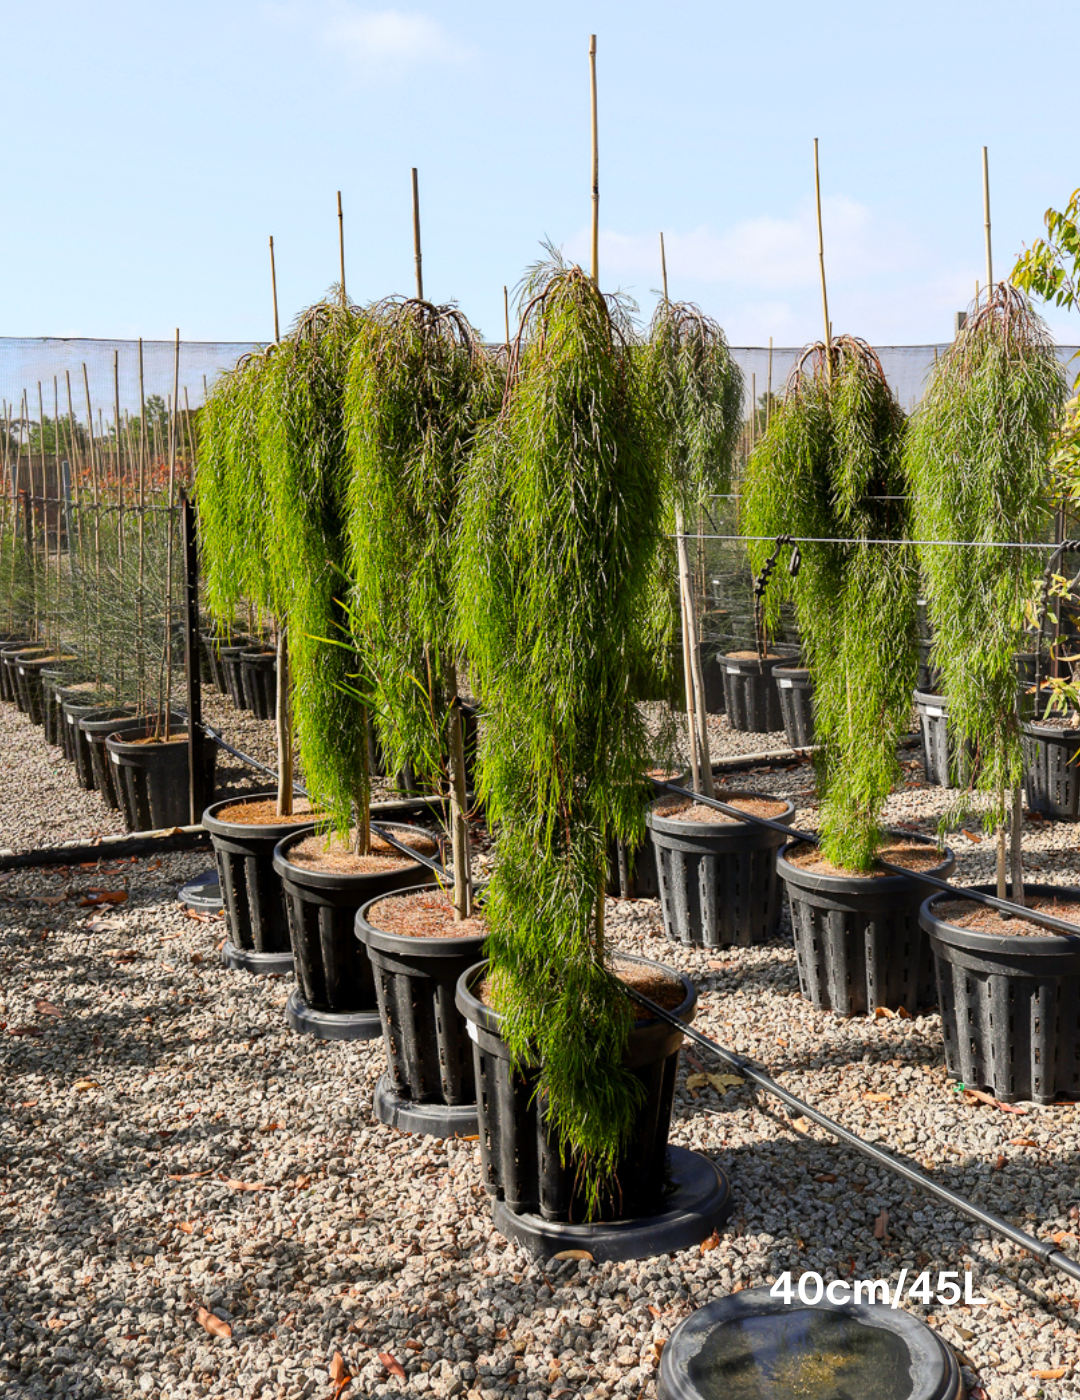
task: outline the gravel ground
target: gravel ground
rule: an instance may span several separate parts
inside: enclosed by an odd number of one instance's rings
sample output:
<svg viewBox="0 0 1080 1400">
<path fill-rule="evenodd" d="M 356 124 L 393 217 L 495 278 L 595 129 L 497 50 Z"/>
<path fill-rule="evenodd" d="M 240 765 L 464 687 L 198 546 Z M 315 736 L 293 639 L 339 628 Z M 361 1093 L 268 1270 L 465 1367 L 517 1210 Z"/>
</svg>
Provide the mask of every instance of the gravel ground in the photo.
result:
<svg viewBox="0 0 1080 1400">
<path fill-rule="evenodd" d="M 288 1033 L 282 1013 L 290 982 L 223 971 L 216 957 L 224 925 L 182 913 L 173 891 L 207 863 L 204 854 L 0 874 L 0 1396 L 310 1397 L 360 1396 L 428 1393 L 465 1399 L 654 1396 L 657 1357 L 665 1339 L 691 1309 L 737 1288 L 769 1283 L 785 1270 L 897 1281 L 901 1270 L 969 1270 L 986 1306 L 920 1307 L 962 1355 L 969 1383 L 992 1397 L 1075 1395 L 1080 1387 L 1077 1289 L 740 1084 L 687 1089 L 685 1074 L 714 1069 L 694 1050 L 685 1055 L 671 1140 L 711 1154 L 731 1176 L 735 1210 L 714 1247 L 621 1266 L 568 1262 L 538 1266 L 492 1231 L 473 1143 L 402 1136 L 370 1120 L 371 1092 L 384 1063 L 381 1045 L 317 1043 Z M 910 1156 L 956 1189 L 1075 1253 L 1080 1232 L 1080 1106 L 1026 1107 L 1022 1115 L 962 1100 L 945 1079 L 939 1018 L 841 1021 L 801 1001 L 788 931 L 767 948 L 694 952 L 666 941 L 654 902 L 608 902 L 611 941 L 690 972 L 702 993 L 697 1024 L 863 1135 Z M 53 825 L 99 821 L 39 736 L 3 706 L 0 729 L 9 774 L 0 799 L 4 843 L 44 844 Z M 1027 822 L 1028 870 L 1080 884 L 1073 829 Z M 732 776 L 731 785 L 793 796 L 799 823 L 814 823 L 811 768 L 796 760 Z M 948 797 L 925 787 L 913 753 L 905 786 L 890 799 L 888 819 L 931 829 Z M 962 881 L 988 878 L 991 842 L 953 837 Z M 714 757 L 723 747 L 724 722 L 714 725 Z M 776 736 L 743 736 L 764 750 Z"/>
</svg>

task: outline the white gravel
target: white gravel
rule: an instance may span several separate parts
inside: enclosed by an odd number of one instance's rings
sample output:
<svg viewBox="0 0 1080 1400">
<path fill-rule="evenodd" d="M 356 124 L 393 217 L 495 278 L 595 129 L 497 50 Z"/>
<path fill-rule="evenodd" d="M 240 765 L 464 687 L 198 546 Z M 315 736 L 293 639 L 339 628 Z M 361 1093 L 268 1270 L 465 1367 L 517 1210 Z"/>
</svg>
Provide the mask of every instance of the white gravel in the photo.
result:
<svg viewBox="0 0 1080 1400">
<path fill-rule="evenodd" d="M 173 899 L 176 886 L 207 864 L 204 854 L 0 875 L 0 1396 L 333 1397 L 339 1352 L 352 1396 L 655 1397 L 656 1358 L 663 1341 L 689 1310 L 737 1287 L 764 1285 L 785 1270 L 896 1281 L 902 1269 L 969 1270 L 988 1307 L 919 1308 L 961 1352 L 971 1382 L 992 1397 L 1075 1395 L 1080 1387 L 1077 1288 L 949 1212 L 745 1087 L 680 1089 L 671 1140 L 712 1154 L 730 1175 L 736 1208 L 716 1247 L 618 1266 L 568 1262 L 539 1267 L 493 1232 L 472 1143 L 405 1137 L 370 1120 L 371 1091 L 384 1063 L 381 1044 L 325 1044 L 290 1034 L 282 1018 L 289 982 L 224 971 L 216 959 L 224 925 L 185 916 Z M 788 932 L 768 948 L 696 952 L 666 942 L 656 904 L 608 902 L 612 941 L 691 972 L 702 994 L 697 1024 L 860 1133 L 913 1158 L 951 1186 L 1045 1237 L 1060 1231 L 1074 1256 L 1080 1231 L 1080 1106 L 1027 1107 L 1023 1116 L 963 1102 L 945 1079 L 939 1018 L 842 1021 L 801 1001 Z M 4 844 L 43 845 L 50 806 L 65 823 L 95 821 L 39 736 L 3 706 L 0 727 L 9 778 L 0 794 Z M 1080 884 L 1073 827 L 1027 823 L 1028 870 Z M 799 823 L 813 824 L 812 769 L 796 761 L 732 776 L 731 785 L 794 795 Z M 887 817 L 930 828 L 946 803 L 912 768 Z M 991 841 L 954 837 L 962 880 L 988 878 Z M 231 1338 L 214 1336 L 197 1320 L 200 1307 L 231 1326 Z M 121 904 L 87 905 L 93 891 L 128 895 Z M 692 1050 L 683 1071 L 715 1068 Z M 885 1210 L 889 1239 L 875 1239 L 874 1223 Z M 1065 1368 L 1059 1381 L 1032 1374 Z M 41 808 L 32 839 L 23 829 Z"/>
</svg>

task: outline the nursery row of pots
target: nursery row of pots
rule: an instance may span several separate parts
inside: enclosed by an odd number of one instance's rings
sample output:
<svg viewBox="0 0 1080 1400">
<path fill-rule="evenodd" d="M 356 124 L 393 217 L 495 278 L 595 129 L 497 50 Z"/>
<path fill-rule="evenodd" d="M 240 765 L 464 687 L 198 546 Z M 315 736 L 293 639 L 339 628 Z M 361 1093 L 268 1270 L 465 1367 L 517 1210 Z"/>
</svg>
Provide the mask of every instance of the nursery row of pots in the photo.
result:
<svg viewBox="0 0 1080 1400">
<path fill-rule="evenodd" d="M 324 1038 L 384 1040 L 388 1067 L 376 1086 L 373 1108 L 377 1119 L 407 1132 L 479 1136 L 485 1190 L 493 1197 L 497 1227 L 540 1254 L 556 1252 L 583 1236 L 595 1258 L 621 1258 L 682 1247 L 703 1240 L 727 1214 L 728 1186 L 721 1173 L 706 1160 L 668 1145 L 680 1035 L 663 1021 L 647 1017 L 635 1023 L 625 1062 L 646 1091 L 624 1165 L 621 1198 L 607 1202 L 600 1221 L 583 1227 L 586 1211 L 574 1162 L 563 1160 L 536 1091 L 537 1072 L 516 1073 L 496 1015 L 484 998 L 483 927 L 455 936 L 449 923 L 433 937 L 395 931 L 386 920 L 386 900 L 393 897 L 429 898 L 447 918 L 450 905 L 428 869 L 399 850 L 385 854 L 374 872 L 331 867 L 350 863 L 310 857 L 316 831 L 309 812 L 292 820 L 272 816 L 273 793 L 214 804 L 202 817 L 214 844 L 230 934 L 222 956 L 228 966 L 256 973 L 295 971 L 296 984 L 285 1011 L 293 1030 Z M 431 798 L 373 807 L 373 816 L 404 845 L 436 853 L 441 849 L 433 825 L 442 814 L 443 799 Z M 695 1015 L 696 991 L 685 976 L 639 959 L 624 959 L 627 966 L 677 987 L 675 1014 L 687 1024 Z"/>
<path fill-rule="evenodd" d="M 23 639 L 0 639 L 0 698 L 15 704 L 34 723 L 42 728 L 46 741 L 72 763 L 79 786 L 98 793 L 108 808 L 121 811 L 129 831 L 146 831 L 188 824 L 189 814 L 188 751 L 183 717 L 169 713 L 166 738 L 165 714 L 139 713 L 134 705 L 118 704 L 112 688 L 84 676 L 77 657 L 65 648 L 51 648 Z M 209 741 L 204 747 L 207 781 L 212 784 L 217 747 Z"/>
<path fill-rule="evenodd" d="M 227 694 L 238 709 L 251 711 L 257 719 L 269 720 L 276 718 L 277 688 L 277 651 L 265 642 L 250 637 L 233 635 L 226 641 L 210 631 L 200 633 L 203 676 L 211 681 L 222 693 Z"/>
</svg>

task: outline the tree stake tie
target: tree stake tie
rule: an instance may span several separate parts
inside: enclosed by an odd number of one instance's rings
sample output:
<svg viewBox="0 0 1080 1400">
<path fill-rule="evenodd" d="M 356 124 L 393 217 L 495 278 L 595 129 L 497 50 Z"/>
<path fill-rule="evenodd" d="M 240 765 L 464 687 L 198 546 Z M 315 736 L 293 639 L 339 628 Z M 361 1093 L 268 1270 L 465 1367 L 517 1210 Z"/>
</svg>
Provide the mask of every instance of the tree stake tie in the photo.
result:
<svg viewBox="0 0 1080 1400">
<path fill-rule="evenodd" d="M 878 855 L 875 862 L 878 867 L 890 874 L 899 875 L 959 899 L 967 899 L 1054 932 L 1080 938 L 1080 926 L 1052 915 L 965 887 L 955 885 L 930 875 L 887 862 Z M 661 784 L 664 790 L 713 808 L 741 822 L 752 822 L 780 833 L 791 841 L 819 845 L 821 840 L 816 833 L 806 832 L 748 812 L 719 800 L 669 782 Z"/>
<path fill-rule="evenodd" d="M 772 573 L 778 561 L 782 548 L 789 546 L 793 549 L 789 565 L 789 572 L 792 579 L 797 578 L 801 564 L 801 554 L 798 543 L 791 535 L 781 535 L 776 538 L 775 548 L 771 556 L 767 559 L 754 583 L 753 589 L 755 638 L 759 661 L 764 661 L 767 651 L 768 644 L 765 632 L 764 597 Z"/>
<path fill-rule="evenodd" d="M 623 983 L 627 995 L 657 1018 L 673 1026 L 696 1045 L 709 1052 L 752 1084 L 768 1093 L 842 1142 L 888 1170 L 940 1199 L 954 1209 L 1012 1242 L 1044 1263 L 1080 1282 L 1080 1263 L 1053 1246 L 1017 1228 L 1004 1219 L 961 1197 L 904 1160 L 868 1142 L 798 1098 L 746 1059 L 681 1021 L 672 1013 Z"/>
</svg>

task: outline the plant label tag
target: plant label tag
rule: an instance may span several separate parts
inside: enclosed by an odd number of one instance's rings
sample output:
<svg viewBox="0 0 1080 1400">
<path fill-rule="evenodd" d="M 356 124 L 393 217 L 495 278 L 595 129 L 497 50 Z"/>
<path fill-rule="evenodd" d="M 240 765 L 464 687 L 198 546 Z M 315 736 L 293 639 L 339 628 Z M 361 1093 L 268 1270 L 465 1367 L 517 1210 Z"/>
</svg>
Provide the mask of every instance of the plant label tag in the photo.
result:
<svg viewBox="0 0 1080 1400">
<path fill-rule="evenodd" d="M 120 756 L 115 752 L 110 751 L 110 756 L 113 762 L 118 765 L 120 764 Z"/>
<path fill-rule="evenodd" d="M 466 1021 L 466 1026 L 468 1035 L 475 1043 L 479 1044 L 477 1029 L 473 1022 L 469 1021 Z"/>
<path fill-rule="evenodd" d="M 938 718 L 943 717 L 944 713 L 943 709 L 939 707 L 927 707 L 926 712 L 927 717 L 932 718 Z"/>
<path fill-rule="evenodd" d="M 67 721 L 69 725 L 74 725 L 75 721 L 75 716 L 69 713 L 65 716 Z"/>
<path fill-rule="evenodd" d="M 730 667 L 730 666 L 726 668 L 727 674 L 734 675 L 740 675 L 739 667 Z"/>
<path fill-rule="evenodd" d="M 793 681 L 788 678 L 778 678 L 777 683 L 779 688 L 788 689 L 793 688 Z"/>
</svg>

